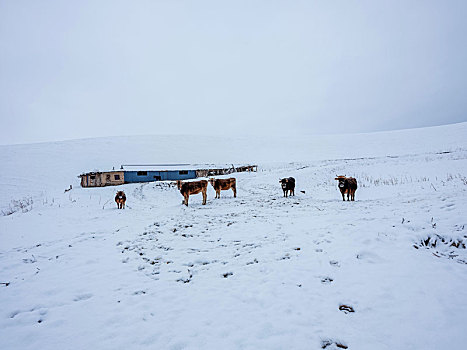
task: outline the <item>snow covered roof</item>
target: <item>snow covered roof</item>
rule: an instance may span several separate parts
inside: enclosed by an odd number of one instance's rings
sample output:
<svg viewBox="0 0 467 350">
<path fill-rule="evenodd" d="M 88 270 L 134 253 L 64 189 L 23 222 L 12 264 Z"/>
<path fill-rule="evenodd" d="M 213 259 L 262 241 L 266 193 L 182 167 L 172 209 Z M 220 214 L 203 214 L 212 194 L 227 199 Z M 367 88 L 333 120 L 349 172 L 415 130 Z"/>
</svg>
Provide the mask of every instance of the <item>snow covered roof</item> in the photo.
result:
<svg viewBox="0 0 467 350">
<path fill-rule="evenodd" d="M 148 165 L 140 164 L 136 164 L 134 165 L 124 165 L 122 170 L 119 166 L 118 170 L 131 171 L 166 171 L 189 170 L 216 169 L 223 169 L 232 168 L 232 166 L 236 167 L 240 167 L 245 165 L 231 164 L 146 164 Z"/>
</svg>

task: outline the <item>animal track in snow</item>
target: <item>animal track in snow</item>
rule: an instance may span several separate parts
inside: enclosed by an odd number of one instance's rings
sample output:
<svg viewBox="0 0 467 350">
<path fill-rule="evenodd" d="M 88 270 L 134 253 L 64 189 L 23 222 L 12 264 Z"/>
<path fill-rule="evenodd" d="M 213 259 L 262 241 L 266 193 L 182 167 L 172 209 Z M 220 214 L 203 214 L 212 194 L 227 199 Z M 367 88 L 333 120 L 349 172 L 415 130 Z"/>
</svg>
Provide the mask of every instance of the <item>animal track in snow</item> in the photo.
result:
<svg viewBox="0 0 467 350">
<path fill-rule="evenodd" d="M 19 310 L 16 310 L 10 313 L 10 318 L 13 319 L 17 317 L 26 316 L 26 320 L 33 322 L 41 323 L 45 320 L 44 319 L 48 312 L 48 309 L 41 307 L 35 307 L 31 309 L 23 311 Z"/>
<path fill-rule="evenodd" d="M 347 314 L 350 313 L 354 313 L 355 311 L 352 306 L 348 306 L 348 305 L 343 304 L 339 306 L 339 310 L 342 311 Z"/>
<path fill-rule="evenodd" d="M 322 341 L 321 346 L 322 349 L 327 349 L 332 350 L 332 348 L 336 349 L 348 349 L 348 346 L 340 342 L 328 339 Z"/>
<path fill-rule="evenodd" d="M 254 260 L 246 263 L 246 265 L 250 265 L 258 263 L 258 260 L 255 258 Z"/>
<path fill-rule="evenodd" d="M 82 301 L 87 300 L 93 297 L 93 294 L 89 293 L 85 293 L 87 294 L 82 294 L 77 296 L 72 300 L 74 301 Z"/>
</svg>

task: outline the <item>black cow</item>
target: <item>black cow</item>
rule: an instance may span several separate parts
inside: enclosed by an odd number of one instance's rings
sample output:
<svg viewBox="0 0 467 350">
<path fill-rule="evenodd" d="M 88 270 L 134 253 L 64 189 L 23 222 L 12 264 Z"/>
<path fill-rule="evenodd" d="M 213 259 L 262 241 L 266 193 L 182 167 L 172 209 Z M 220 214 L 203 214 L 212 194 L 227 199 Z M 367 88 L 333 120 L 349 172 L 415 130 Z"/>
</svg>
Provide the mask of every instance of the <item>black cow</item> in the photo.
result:
<svg viewBox="0 0 467 350">
<path fill-rule="evenodd" d="M 290 196 L 294 195 L 295 183 L 295 179 L 292 177 L 288 177 L 290 178 L 284 178 L 278 181 L 280 182 L 284 193 L 284 197 L 287 197 L 289 193 Z"/>
</svg>

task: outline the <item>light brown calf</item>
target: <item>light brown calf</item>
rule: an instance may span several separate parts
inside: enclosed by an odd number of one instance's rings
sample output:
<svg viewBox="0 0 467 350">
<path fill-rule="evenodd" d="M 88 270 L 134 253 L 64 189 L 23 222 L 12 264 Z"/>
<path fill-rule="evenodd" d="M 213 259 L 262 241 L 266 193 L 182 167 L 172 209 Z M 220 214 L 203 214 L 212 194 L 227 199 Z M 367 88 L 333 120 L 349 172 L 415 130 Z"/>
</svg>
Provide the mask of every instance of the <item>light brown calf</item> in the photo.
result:
<svg viewBox="0 0 467 350">
<path fill-rule="evenodd" d="M 201 192 L 203 196 L 203 203 L 201 204 L 205 205 L 206 204 L 207 196 L 207 187 L 208 183 L 207 180 L 196 181 L 190 182 L 183 182 L 179 180 L 178 182 L 177 180 L 177 186 L 184 198 L 184 203 L 187 207 L 188 205 L 189 196 L 192 195 L 197 194 Z"/>
<path fill-rule="evenodd" d="M 216 192 L 216 197 L 214 198 L 220 198 L 221 190 L 227 190 L 232 189 L 234 197 L 235 199 L 236 197 L 236 178 L 220 179 L 210 178 L 212 179 L 209 179 L 210 184 L 212 185 Z"/>
</svg>

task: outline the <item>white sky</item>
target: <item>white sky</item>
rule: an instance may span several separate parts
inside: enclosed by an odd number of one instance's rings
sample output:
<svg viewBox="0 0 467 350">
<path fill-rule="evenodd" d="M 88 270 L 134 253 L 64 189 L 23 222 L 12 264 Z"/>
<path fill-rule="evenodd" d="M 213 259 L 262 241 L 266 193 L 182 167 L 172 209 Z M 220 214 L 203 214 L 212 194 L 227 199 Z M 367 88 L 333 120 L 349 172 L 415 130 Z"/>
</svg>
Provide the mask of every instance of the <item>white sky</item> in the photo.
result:
<svg viewBox="0 0 467 350">
<path fill-rule="evenodd" d="M 0 0 L 0 144 L 20 143 L 100 136 L 150 134 L 248 134 L 339 133 L 376 131 L 453 123 L 467 120 L 467 0 L 309 1 L 240 0 L 232 1 L 173 0 L 159 1 L 42 1 Z"/>
</svg>

